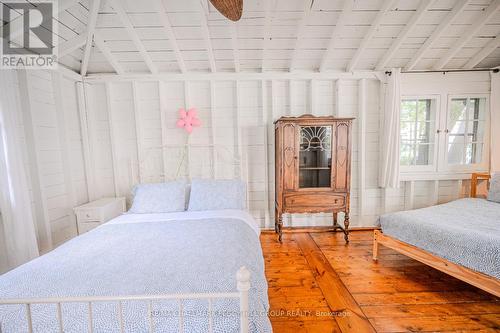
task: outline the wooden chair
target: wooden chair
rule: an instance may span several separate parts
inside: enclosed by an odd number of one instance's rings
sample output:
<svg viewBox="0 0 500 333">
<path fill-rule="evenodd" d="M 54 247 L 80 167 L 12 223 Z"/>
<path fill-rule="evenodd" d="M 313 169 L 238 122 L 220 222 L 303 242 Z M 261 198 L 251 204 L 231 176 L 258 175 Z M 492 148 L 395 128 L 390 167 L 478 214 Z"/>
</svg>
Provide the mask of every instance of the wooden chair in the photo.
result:
<svg viewBox="0 0 500 333">
<path fill-rule="evenodd" d="M 475 198 L 477 197 L 477 189 L 480 180 L 489 180 L 491 176 L 487 173 L 473 173 L 471 178 L 471 182 L 470 197 Z"/>
</svg>

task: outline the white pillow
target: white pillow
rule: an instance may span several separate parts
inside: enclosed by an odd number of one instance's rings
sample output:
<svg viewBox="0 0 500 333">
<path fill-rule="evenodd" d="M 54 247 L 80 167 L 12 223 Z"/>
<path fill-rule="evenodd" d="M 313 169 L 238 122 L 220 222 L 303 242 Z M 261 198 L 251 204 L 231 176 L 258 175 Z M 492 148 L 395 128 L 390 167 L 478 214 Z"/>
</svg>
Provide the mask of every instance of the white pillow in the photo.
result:
<svg viewBox="0 0 500 333">
<path fill-rule="evenodd" d="M 244 210 L 246 207 L 246 184 L 240 180 L 211 180 L 193 179 L 191 183 L 191 188 L 188 211 L 236 209 Z"/>
<path fill-rule="evenodd" d="M 186 199 L 186 182 L 183 180 L 179 180 L 162 183 L 144 184 L 137 185 L 133 190 L 134 197 L 132 206 L 129 211 L 129 213 L 163 213 L 185 211 Z"/>
</svg>

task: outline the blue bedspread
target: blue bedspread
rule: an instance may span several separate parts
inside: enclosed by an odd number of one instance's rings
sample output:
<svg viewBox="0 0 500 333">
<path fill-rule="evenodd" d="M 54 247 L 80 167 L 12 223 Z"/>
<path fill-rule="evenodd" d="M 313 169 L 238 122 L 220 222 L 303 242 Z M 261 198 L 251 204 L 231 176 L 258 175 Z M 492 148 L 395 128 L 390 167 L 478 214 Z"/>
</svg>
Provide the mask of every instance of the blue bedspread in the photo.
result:
<svg viewBox="0 0 500 333">
<path fill-rule="evenodd" d="M 379 220 L 383 232 L 388 235 L 458 264 L 500 279 L 500 204 L 482 199 L 467 198 L 454 201 L 445 204 L 409 211 L 405 211 L 383 215 Z"/>
<path fill-rule="evenodd" d="M 251 271 L 250 308 L 251 332 L 270 332 L 271 328 L 267 313 L 268 309 L 267 284 L 264 273 L 264 264 L 258 234 L 240 218 L 218 218 L 190 219 L 171 221 L 150 221 L 127 223 L 108 223 L 97 228 L 64 244 L 51 252 L 0 276 L 0 298 L 86 296 L 104 296 L 183 293 L 236 292 L 235 272 L 243 265 Z M 239 300 L 214 301 L 214 332 L 239 332 Z M 153 316 L 156 332 L 178 332 L 178 305 L 176 301 L 153 302 Z M 186 301 L 183 308 L 185 317 L 184 332 L 208 332 L 207 301 L 193 300 Z M 116 303 L 101 303 L 94 306 L 94 332 L 119 332 Z M 147 332 L 147 303 L 137 302 L 124 302 L 125 332 Z M 87 332 L 87 304 L 70 304 L 63 306 L 64 332 Z M 17 306 L 0 306 L 0 320 L 3 332 L 27 332 L 24 308 Z M 33 312 L 35 332 L 57 332 L 55 305 L 49 309 L 34 305 Z"/>
</svg>

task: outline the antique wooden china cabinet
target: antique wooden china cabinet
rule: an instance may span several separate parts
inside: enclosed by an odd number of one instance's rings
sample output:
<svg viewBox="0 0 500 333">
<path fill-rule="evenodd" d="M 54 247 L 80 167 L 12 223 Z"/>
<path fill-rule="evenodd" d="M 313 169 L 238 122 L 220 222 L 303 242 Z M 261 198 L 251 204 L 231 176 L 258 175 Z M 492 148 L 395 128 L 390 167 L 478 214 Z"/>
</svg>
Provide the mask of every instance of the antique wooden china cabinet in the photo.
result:
<svg viewBox="0 0 500 333">
<path fill-rule="evenodd" d="M 281 242 L 283 224 L 282 213 L 310 213 L 329 212 L 333 213 L 333 230 L 339 229 L 343 231 L 346 242 L 348 242 L 351 147 L 351 126 L 353 118 L 316 117 L 311 115 L 305 115 L 298 117 L 282 117 L 275 122 L 275 182 L 276 186 L 275 197 L 275 231 L 279 234 L 279 238 Z M 337 218 L 338 212 L 345 212 L 344 228 L 338 224 Z"/>
</svg>

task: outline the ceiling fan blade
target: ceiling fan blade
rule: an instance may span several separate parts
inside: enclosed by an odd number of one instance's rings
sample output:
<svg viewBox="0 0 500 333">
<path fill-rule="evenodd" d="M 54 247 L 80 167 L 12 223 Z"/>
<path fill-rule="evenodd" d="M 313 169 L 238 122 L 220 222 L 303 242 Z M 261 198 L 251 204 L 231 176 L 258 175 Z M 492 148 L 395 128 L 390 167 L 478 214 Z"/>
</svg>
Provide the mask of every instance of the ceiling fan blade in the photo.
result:
<svg viewBox="0 0 500 333">
<path fill-rule="evenodd" d="M 233 21 L 237 21 L 241 18 L 243 10 L 243 0 L 210 0 L 213 6 L 223 15 L 227 18 Z"/>
</svg>

